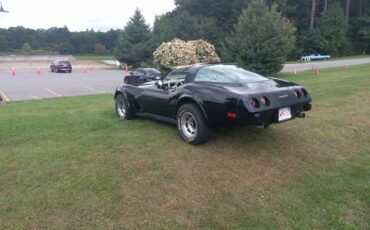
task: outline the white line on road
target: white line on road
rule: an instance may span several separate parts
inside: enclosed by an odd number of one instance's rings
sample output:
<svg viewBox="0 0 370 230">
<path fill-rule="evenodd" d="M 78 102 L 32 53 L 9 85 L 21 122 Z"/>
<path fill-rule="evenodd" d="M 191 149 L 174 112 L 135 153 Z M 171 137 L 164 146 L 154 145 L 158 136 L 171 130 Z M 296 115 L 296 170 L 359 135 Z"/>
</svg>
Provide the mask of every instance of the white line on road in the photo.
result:
<svg viewBox="0 0 370 230">
<path fill-rule="evenodd" d="M 64 97 L 62 95 L 50 89 L 46 88 L 45 89 L 45 90 L 58 97 Z"/>
<path fill-rule="evenodd" d="M 97 92 L 102 94 L 106 94 L 106 92 L 99 90 L 86 86 L 84 86 L 84 88 Z"/>
</svg>

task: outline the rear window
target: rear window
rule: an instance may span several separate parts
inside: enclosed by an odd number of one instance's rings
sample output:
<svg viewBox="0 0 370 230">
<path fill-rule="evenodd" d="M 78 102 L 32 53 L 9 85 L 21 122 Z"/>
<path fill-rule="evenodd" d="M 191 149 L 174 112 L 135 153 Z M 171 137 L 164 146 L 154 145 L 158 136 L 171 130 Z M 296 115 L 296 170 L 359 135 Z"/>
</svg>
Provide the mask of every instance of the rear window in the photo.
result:
<svg viewBox="0 0 370 230">
<path fill-rule="evenodd" d="M 268 80 L 268 79 L 255 73 L 246 70 L 236 65 L 213 65 L 209 66 L 203 67 L 199 69 L 194 80 L 196 82 L 203 82 L 226 83 L 230 83 L 243 84 L 261 81 Z"/>
</svg>

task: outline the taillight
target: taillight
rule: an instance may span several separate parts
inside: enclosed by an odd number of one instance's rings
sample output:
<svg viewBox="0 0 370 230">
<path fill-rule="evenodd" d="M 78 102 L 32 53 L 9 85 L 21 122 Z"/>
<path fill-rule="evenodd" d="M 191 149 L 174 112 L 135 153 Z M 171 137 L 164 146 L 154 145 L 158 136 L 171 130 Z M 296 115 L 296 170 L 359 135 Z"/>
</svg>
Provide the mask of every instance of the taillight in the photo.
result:
<svg viewBox="0 0 370 230">
<path fill-rule="evenodd" d="M 302 90 L 302 93 L 304 97 L 308 97 L 308 93 L 304 88 L 300 89 Z"/>
<path fill-rule="evenodd" d="M 252 107 L 258 108 L 259 107 L 259 103 L 257 99 L 255 98 L 251 98 L 250 97 L 249 102 Z"/>
<path fill-rule="evenodd" d="M 262 96 L 260 99 L 261 103 L 266 106 L 269 106 L 270 105 L 270 101 L 266 96 Z"/>
<path fill-rule="evenodd" d="M 297 90 L 294 90 L 294 93 L 296 97 L 300 99 L 302 96 L 301 92 Z"/>
</svg>

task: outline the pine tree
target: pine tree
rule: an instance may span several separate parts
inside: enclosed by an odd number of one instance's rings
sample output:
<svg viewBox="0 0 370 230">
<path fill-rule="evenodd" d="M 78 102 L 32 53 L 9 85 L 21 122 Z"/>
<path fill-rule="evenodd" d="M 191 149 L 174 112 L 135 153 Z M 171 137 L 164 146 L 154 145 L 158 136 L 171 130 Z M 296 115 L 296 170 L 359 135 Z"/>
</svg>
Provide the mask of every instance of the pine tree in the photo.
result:
<svg viewBox="0 0 370 230">
<path fill-rule="evenodd" d="M 248 69 L 264 74 L 276 73 L 282 69 L 282 64 L 287 60 L 287 56 L 291 53 L 294 48 L 295 42 L 295 27 L 286 19 L 282 17 L 280 13 L 277 12 L 277 6 L 273 5 L 270 10 L 263 0 L 253 0 L 246 10 L 244 10 L 235 28 L 235 31 L 226 40 L 224 48 L 224 60 L 237 62 Z"/>
<path fill-rule="evenodd" d="M 146 23 L 144 18 L 140 10 L 136 9 L 135 13 L 130 19 L 126 26 L 125 25 L 124 31 L 120 34 L 117 46 L 115 48 L 114 52 L 117 59 L 121 62 L 134 67 L 138 67 L 143 64 L 149 63 L 152 56 L 153 47 L 152 44 L 152 36 L 150 28 Z"/>
</svg>

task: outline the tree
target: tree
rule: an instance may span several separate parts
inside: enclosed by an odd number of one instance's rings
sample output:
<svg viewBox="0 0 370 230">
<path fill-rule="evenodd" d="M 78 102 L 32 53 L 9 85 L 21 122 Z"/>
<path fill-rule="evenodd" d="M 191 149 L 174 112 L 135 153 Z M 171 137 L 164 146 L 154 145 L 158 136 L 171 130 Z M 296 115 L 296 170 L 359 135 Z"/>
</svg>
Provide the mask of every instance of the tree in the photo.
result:
<svg viewBox="0 0 370 230">
<path fill-rule="evenodd" d="M 31 54 L 32 50 L 31 45 L 30 47 L 29 43 L 25 43 L 22 45 L 22 49 L 23 53 L 28 55 Z"/>
<path fill-rule="evenodd" d="M 328 53 L 334 56 L 339 56 L 345 52 L 345 49 L 348 45 L 346 36 L 348 28 L 344 14 L 339 4 L 335 4 L 331 5 L 326 15 L 321 15 L 318 19 L 317 25 L 317 29 L 319 33 L 323 40 L 322 50 L 317 50 L 316 52 Z"/>
<path fill-rule="evenodd" d="M 349 16 L 350 10 L 351 0 L 346 0 L 346 23 L 350 22 L 349 21 Z"/>
<path fill-rule="evenodd" d="M 324 0 L 324 9 L 323 13 L 326 14 L 327 13 L 328 5 L 328 1 L 330 0 Z"/>
<path fill-rule="evenodd" d="M 5 37 L 6 36 L 0 35 L 0 52 L 3 51 L 7 51 L 8 49 L 8 42 Z"/>
<path fill-rule="evenodd" d="M 314 23 L 316 8 L 316 0 L 312 0 L 311 12 L 310 17 L 310 23 L 309 28 L 311 31 L 314 27 Z"/>
<path fill-rule="evenodd" d="M 95 49 L 94 53 L 100 55 L 105 54 L 107 53 L 107 49 L 106 48 L 103 44 L 98 43 L 95 45 Z"/>
<path fill-rule="evenodd" d="M 363 15 L 365 16 L 358 17 L 354 19 L 352 29 L 352 39 L 354 43 L 359 49 L 362 54 L 370 53 L 370 15 Z"/>
<path fill-rule="evenodd" d="M 227 61 L 236 61 L 240 64 L 248 69 L 264 74 L 276 73 L 282 69 L 282 65 L 287 59 L 287 55 L 293 50 L 295 42 L 295 27 L 277 11 L 277 6 L 273 5 L 270 10 L 262 0 L 253 0 L 246 10 L 244 10 L 235 28 L 235 30 L 226 40 L 224 48 L 224 55 Z"/>
<path fill-rule="evenodd" d="M 143 16 L 140 10 L 137 8 L 133 16 L 132 16 L 122 32 L 119 37 L 118 43 L 114 51 L 117 60 L 123 63 L 136 67 L 140 66 L 142 62 L 150 62 L 152 55 L 153 47 L 152 36 L 149 25 L 147 25 Z"/>
</svg>

